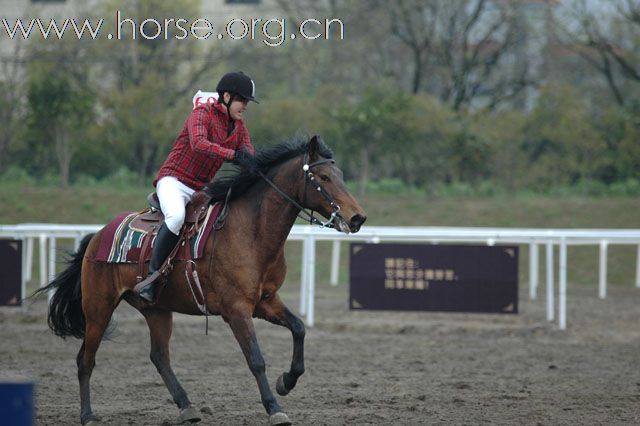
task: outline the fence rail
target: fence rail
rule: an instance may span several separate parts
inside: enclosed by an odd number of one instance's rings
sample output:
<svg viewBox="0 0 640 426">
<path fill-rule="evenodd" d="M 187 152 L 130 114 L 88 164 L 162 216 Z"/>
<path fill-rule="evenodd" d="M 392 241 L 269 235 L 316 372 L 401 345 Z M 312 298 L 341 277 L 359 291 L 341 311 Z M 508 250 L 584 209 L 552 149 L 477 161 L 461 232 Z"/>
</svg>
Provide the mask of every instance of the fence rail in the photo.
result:
<svg viewBox="0 0 640 426">
<path fill-rule="evenodd" d="M 559 249 L 558 282 L 558 327 L 566 330 L 567 280 L 567 247 L 571 245 L 594 245 L 599 247 L 599 279 L 598 294 L 601 299 L 606 298 L 608 245 L 637 245 L 637 253 L 635 286 L 640 289 L 640 229 L 560 229 L 504 228 L 432 227 L 391 227 L 365 226 L 359 233 L 347 235 L 332 230 L 304 225 L 294 225 L 289 235 L 289 240 L 303 242 L 301 285 L 300 290 L 300 313 L 306 316 L 306 322 L 309 327 L 314 325 L 315 273 L 316 241 L 333 241 L 330 284 L 337 285 L 338 277 L 341 241 L 380 243 L 385 242 L 468 243 L 529 245 L 529 298 L 537 299 L 539 246 L 544 245 L 546 252 L 546 287 L 547 321 L 555 321 L 554 266 L 554 247 Z M 0 225 L 0 238 L 15 238 L 25 241 L 23 253 L 23 295 L 26 281 L 31 279 L 34 240 L 39 240 L 40 269 L 39 274 L 41 287 L 55 276 L 56 249 L 57 239 L 73 239 L 76 247 L 84 235 L 98 231 L 104 225 L 34 224 L 25 223 L 16 225 Z"/>
</svg>

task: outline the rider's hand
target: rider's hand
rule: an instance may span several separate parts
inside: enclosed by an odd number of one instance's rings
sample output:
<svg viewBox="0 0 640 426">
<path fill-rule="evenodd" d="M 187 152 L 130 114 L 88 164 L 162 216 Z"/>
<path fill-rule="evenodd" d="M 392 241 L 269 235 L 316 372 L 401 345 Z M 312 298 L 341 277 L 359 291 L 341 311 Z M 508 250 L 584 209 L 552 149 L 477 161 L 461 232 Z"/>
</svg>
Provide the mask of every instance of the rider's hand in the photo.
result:
<svg viewBox="0 0 640 426">
<path fill-rule="evenodd" d="M 240 149 L 237 149 L 231 163 L 237 166 L 242 169 L 249 170 L 255 170 L 255 158 L 253 154 L 248 151 Z"/>
</svg>

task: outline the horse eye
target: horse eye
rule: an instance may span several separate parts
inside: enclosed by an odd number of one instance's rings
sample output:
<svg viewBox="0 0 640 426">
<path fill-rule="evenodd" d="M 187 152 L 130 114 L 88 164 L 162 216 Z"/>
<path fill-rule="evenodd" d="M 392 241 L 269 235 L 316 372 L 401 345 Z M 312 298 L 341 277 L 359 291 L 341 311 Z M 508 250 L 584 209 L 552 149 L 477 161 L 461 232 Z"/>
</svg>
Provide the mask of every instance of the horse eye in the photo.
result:
<svg viewBox="0 0 640 426">
<path fill-rule="evenodd" d="M 324 182 L 329 182 L 330 180 L 328 176 L 326 175 L 319 175 L 320 179 Z"/>
</svg>

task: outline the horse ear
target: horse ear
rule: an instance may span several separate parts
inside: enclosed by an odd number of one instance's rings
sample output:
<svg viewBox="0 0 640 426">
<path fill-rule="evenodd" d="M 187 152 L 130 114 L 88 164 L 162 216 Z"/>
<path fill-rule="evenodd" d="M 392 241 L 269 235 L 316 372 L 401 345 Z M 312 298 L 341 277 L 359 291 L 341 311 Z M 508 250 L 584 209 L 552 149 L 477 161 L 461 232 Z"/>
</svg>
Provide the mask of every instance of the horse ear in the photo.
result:
<svg viewBox="0 0 640 426">
<path fill-rule="evenodd" d="M 314 135 L 310 140 L 307 145 L 307 150 L 310 161 L 314 161 L 319 157 L 320 145 L 320 137 L 316 135 Z"/>
</svg>

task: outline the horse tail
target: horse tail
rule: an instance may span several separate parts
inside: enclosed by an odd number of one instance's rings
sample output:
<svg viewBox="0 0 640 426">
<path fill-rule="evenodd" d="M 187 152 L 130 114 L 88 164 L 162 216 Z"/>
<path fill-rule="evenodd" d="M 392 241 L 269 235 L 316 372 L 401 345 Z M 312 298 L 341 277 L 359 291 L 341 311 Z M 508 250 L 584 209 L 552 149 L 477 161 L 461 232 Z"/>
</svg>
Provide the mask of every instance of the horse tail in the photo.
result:
<svg viewBox="0 0 640 426">
<path fill-rule="evenodd" d="M 59 274 L 46 286 L 38 290 L 35 294 L 48 292 L 50 290 L 56 291 L 50 301 L 48 316 L 48 324 L 51 330 L 58 336 L 64 338 L 71 336 L 78 338 L 84 338 L 85 328 L 85 318 L 82 309 L 81 280 L 81 269 L 84 256 L 90 241 L 94 234 L 89 234 L 83 238 L 78 249 L 75 253 L 70 253 L 70 258 L 67 262 L 69 266 L 64 271 Z"/>
</svg>

